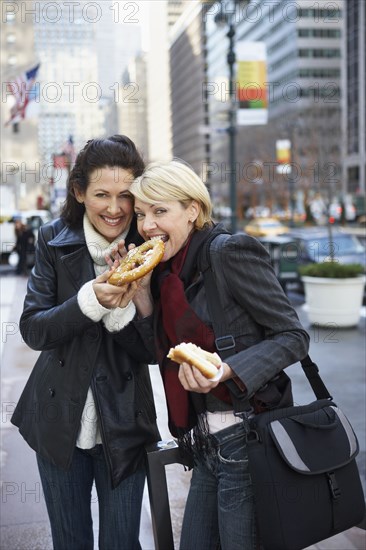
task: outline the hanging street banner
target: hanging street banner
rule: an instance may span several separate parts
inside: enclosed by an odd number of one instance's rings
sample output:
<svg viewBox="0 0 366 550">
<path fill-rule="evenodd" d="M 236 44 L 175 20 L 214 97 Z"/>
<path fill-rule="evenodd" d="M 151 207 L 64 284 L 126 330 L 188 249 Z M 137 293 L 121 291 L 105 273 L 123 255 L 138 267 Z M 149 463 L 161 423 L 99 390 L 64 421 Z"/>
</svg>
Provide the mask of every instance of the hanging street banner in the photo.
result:
<svg viewBox="0 0 366 550">
<path fill-rule="evenodd" d="M 291 172 L 291 144 L 290 140 L 286 139 L 276 140 L 276 157 L 277 163 L 276 172 L 280 174 L 287 174 Z"/>
<path fill-rule="evenodd" d="M 253 42 L 241 41 L 237 43 L 236 51 L 237 67 L 237 98 L 238 102 L 237 121 L 237 125 L 267 125 L 268 117 L 267 67 L 266 47 L 264 42 Z"/>
</svg>

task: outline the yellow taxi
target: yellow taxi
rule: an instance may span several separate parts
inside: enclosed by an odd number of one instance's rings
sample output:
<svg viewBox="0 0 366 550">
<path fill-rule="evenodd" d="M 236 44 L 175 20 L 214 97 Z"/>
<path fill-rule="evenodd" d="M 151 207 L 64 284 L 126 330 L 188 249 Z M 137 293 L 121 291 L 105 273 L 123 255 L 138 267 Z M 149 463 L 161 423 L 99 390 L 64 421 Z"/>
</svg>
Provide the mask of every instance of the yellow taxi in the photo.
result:
<svg viewBox="0 0 366 550">
<path fill-rule="evenodd" d="M 278 220 L 274 218 L 255 218 L 248 224 L 244 227 L 244 231 L 248 234 L 255 237 L 275 236 L 287 233 L 290 229 Z"/>
</svg>

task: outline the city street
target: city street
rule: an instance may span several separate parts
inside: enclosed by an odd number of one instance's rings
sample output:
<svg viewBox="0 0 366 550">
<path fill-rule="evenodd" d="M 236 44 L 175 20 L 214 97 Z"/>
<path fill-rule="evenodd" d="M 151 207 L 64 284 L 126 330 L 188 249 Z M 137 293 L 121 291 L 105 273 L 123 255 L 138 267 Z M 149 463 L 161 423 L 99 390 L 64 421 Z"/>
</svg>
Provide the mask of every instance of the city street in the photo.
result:
<svg viewBox="0 0 366 550">
<path fill-rule="evenodd" d="M 5 550 L 51 550 L 52 546 L 46 510 L 37 470 L 34 452 L 29 448 L 10 421 L 13 410 L 38 354 L 27 347 L 21 339 L 18 323 L 26 287 L 27 277 L 16 277 L 8 272 L 4 272 L 1 281 L 1 326 L 2 330 L 1 347 L 2 368 L 1 375 L 1 480 L 2 490 L 1 513 L 1 548 Z M 311 338 L 311 356 L 319 366 L 321 374 L 336 402 L 348 417 L 358 436 L 360 447 L 358 463 L 365 488 L 366 433 L 365 428 L 366 407 L 365 398 L 365 307 L 358 327 L 350 329 L 320 329 L 310 327 L 301 296 L 293 294 L 289 296 L 295 306 L 304 325 L 309 331 Z M 190 475 L 181 465 L 169 465 L 167 469 L 168 486 L 175 543 L 177 549 L 182 516 Z M 332 538 L 312 546 L 310 550 L 364 550 L 366 545 L 365 530 L 355 527 Z M 165 401 L 157 366 L 150 366 L 161 434 L 163 439 L 171 438 L 167 429 Z M 299 365 L 294 365 L 287 370 L 293 381 L 295 402 L 304 404 L 315 399 Z M 147 490 L 144 499 L 140 538 L 143 550 L 153 550 L 154 546 Z M 96 498 L 94 494 L 93 501 L 94 525 L 97 545 L 98 519 Z"/>
</svg>

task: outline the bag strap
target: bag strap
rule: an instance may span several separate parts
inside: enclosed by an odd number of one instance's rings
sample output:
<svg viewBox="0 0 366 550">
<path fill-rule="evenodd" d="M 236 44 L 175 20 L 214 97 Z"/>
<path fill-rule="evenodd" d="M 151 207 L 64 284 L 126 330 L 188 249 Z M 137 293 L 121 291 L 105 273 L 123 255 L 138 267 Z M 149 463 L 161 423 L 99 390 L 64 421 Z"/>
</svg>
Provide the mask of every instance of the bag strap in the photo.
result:
<svg viewBox="0 0 366 550">
<path fill-rule="evenodd" d="M 221 358 L 225 359 L 235 353 L 236 344 L 234 336 L 231 334 L 228 326 L 225 312 L 221 302 L 210 258 L 206 264 L 206 268 L 203 272 L 204 282 L 207 300 L 207 305 L 211 319 L 215 336 L 215 344 Z M 313 362 L 308 354 L 304 359 L 300 361 L 303 370 L 317 399 L 333 399 L 319 374 L 319 369 L 316 363 Z M 227 239 L 227 235 L 222 235 L 221 242 Z"/>
<path fill-rule="evenodd" d="M 332 397 L 328 390 L 319 373 L 319 369 L 316 363 L 313 362 L 308 354 L 304 359 L 300 361 L 303 370 L 318 400 L 319 399 L 332 399 Z"/>
</svg>

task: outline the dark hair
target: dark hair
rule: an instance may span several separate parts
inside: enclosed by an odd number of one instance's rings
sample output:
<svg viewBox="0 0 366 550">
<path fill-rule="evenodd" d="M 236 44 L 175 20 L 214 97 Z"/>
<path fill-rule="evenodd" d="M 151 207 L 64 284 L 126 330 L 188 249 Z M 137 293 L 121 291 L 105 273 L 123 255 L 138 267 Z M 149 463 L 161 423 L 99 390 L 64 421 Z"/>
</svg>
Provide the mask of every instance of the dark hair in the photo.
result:
<svg viewBox="0 0 366 550">
<path fill-rule="evenodd" d="M 61 212 L 61 217 L 70 225 L 77 225 L 81 223 L 85 210 L 84 205 L 79 203 L 76 199 L 75 194 L 75 188 L 84 193 L 89 185 L 89 179 L 91 174 L 95 169 L 108 167 L 112 168 L 116 166 L 131 171 L 135 179 L 142 174 L 145 166 L 144 162 L 133 141 L 123 135 L 114 135 L 107 138 L 89 140 L 77 156 L 74 166 L 70 173 L 67 183 L 67 196 Z"/>
</svg>

